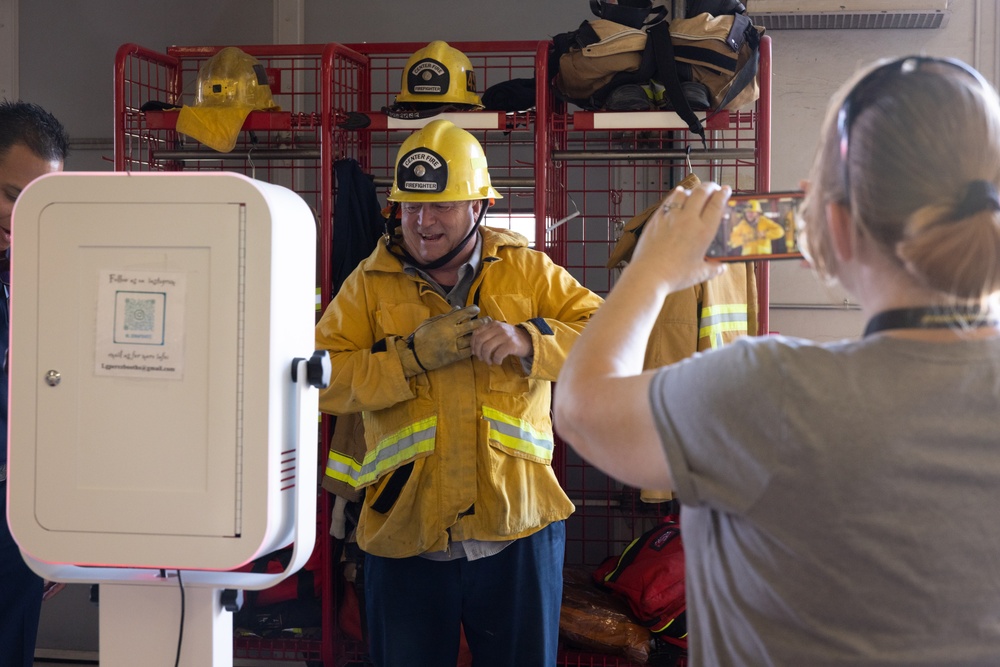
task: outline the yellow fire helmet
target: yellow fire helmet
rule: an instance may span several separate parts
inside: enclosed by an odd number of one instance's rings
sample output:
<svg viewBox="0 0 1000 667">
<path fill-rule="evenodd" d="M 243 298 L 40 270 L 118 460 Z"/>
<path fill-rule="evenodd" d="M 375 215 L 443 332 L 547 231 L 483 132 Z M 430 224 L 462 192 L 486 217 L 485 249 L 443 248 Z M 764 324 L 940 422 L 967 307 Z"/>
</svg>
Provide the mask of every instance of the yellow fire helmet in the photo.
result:
<svg viewBox="0 0 1000 667">
<path fill-rule="evenodd" d="M 220 152 L 230 152 L 235 147 L 236 139 L 249 113 L 254 110 L 279 110 L 273 100 L 265 69 L 257 59 L 236 47 L 225 47 L 203 63 L 199 69 L 195 105 L 183 107 L 179 114 L 176 128 L 178 132 L 185 134 Z"/>
<path fill-rule="evenodd" d="M 483 109 L 483 105 L 477 91 L 475 74 L 469 58 L 465 54 L 441 40 L 432 42 L 412 55 L 407 62 L 402 75 L 401 89 L 395 100 L 397 105 L 403 105 L 417 103 L 429 103 L 435 105 L 460 105 L 469 109 Z"/>
<path fill-rule="evenodd" d="M 748 200 L 746 210 L 751 212 L 762 213 L 762 206 L 758 200 Z"/>
<path fill-rule="evenodd" d="M 481 199 L 498 199 L 502 197 L 491 185 L 486 156 L 480 143 L 472 134 L 447 120 L 440 119 L 432 121 L 409 136 L 400 147 L 395 165 L 394 180 L 388 200 L 392 202 L 434 202 L 465 201 Z"/>
</svg>

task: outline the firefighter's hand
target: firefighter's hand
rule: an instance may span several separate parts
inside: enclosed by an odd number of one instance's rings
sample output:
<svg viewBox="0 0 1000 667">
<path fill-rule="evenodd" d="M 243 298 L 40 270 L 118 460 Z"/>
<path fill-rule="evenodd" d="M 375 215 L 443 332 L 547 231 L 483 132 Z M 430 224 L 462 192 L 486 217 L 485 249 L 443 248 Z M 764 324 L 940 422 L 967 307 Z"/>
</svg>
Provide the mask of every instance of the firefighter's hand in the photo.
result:
<svg viewBox="0 0 1000 667">
<path fill-rule="evenodd" d="M 457 361 L 471 357 L 471 339 L 474 331 L 492 321 L 490 318 L 476 319 L 479 312 L 478 306 L 473 305 L 462 308 L 456 308 L 447 313 L 427 319 L 405 340 L 397 339 L 396 344 L 406 377 L 412 377 L 421 373 L 443 367 Z"/>
<path fill-rule="evenodd" d="M 642 275 L 643 279 L 651 282 L 665 280 L 672 292 L 707 281 L 721 274 L 726 269 L 724 264 L 704 259 L 706 252 L 717 232 L 732 189 L 713 183 L 703 183 L 689 192 L 679 188 L 672 191 L 649 219 L 639 240 L 628 269 L 633 271 L 633 277 Z"/>
<path fill-rule="evenodd" d="M 490 365 L 501 364 L 507 356 L 514 356 L 520 358 L 527 358 L 533 355 L 533 346 L 530 334 L 523 328 L 498 321 L 492 321 L 473 332 L 471 343 L 472 354 L 482 361 Z"/>
</svg>

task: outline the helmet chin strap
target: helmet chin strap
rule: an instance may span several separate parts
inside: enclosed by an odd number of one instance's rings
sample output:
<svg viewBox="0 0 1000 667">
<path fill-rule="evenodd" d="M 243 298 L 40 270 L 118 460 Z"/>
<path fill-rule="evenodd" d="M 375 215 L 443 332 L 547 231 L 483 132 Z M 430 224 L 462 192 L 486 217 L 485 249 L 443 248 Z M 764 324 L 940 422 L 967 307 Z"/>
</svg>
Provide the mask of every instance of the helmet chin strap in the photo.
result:
<svg viewBox="0 0 1000 667">
<path fill-rule="evenodd" d="M 385 225 L 386 233 L 386 244 L 390 252 L 405 259 L 410 264 L 424 271 L 429 271 L 437 269 L 452 261 L 465 247 L 472 238 L 484 218 L 489 206 L 489 200 L 484 199 L 480 212 L 474 224 L 464 239 L 450 251 L 436 260 L 425 264 L 418 261 L 407 251 L 404 244 L 396 241 L 396 232 L 401 225 L 397 220 L 396 215 L 399 208 L 399 203 L 394 203 Z M 398 248 L 398 253 L 393 249 L 394 245 Z"/>
</svg>

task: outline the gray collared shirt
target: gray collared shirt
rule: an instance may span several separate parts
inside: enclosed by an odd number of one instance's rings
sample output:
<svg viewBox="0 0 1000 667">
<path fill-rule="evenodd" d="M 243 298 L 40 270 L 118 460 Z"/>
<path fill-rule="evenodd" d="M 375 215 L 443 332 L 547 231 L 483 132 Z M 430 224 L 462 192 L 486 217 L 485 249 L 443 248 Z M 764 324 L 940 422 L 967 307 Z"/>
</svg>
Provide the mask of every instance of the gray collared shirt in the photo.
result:
<svg viewBox="0 0 1000 667">
<path fill-rule="evenodd" d="M 425 271 L 403 260 L 404 272 L 410 275 L 418 275 L 423 278 L 437 290 L 448 302 L 453 307 L 464 307 L 466 303 L 474 280 L 482 264 L 482 236 L 477 230 L 474 250 L 469 260 L 461 265 L 458 270 L 459 280 L 448 292 Z"/>
</svg>

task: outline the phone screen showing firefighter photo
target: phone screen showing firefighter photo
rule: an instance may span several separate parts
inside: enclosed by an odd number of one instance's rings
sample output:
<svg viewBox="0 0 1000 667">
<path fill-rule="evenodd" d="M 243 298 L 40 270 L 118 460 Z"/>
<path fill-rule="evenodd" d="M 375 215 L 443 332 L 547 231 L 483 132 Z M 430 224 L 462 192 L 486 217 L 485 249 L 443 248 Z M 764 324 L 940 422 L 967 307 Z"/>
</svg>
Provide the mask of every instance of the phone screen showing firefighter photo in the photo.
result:
<svg viewBox="0 0 1000 667">
<path fill-rule="evenodd" d="M 803 258 L 797 244 L 797 222 L 804 192 L 795 192 L 732 195 L 728 203 L 728 209 L 724 216 L 718 232 L 707 253 L 707 257 L 721 261 L 741 261 Z"/>
</svg>

